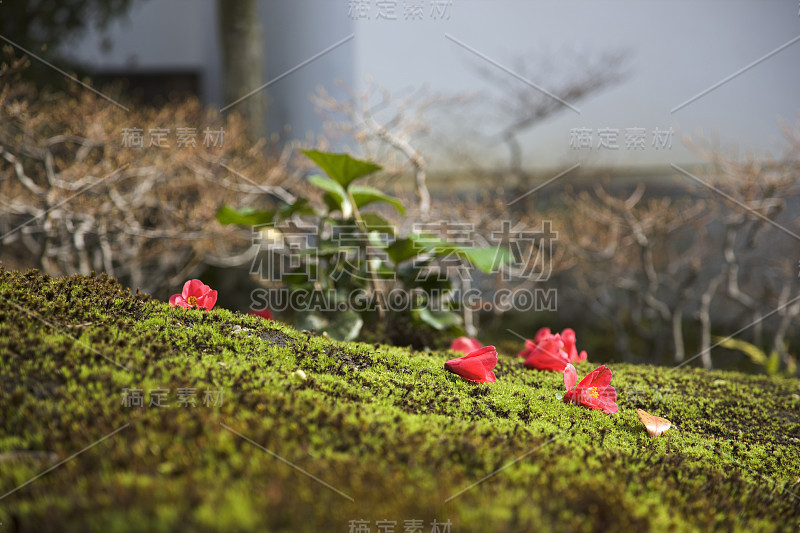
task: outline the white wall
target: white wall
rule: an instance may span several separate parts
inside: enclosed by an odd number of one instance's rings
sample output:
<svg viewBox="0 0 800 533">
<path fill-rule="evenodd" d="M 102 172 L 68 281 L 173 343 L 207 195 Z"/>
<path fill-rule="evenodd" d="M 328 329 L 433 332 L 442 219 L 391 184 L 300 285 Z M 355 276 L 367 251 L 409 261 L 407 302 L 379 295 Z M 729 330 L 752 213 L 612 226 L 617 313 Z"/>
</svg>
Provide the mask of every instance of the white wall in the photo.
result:
<svg viewBox="0 0 800 533">
<path fill-rule="evenodd" d="M 754 66 L 677 112 L 671 109 L 800 35 L 797 0 L 451 0 L 447 19 L 434 20 L 429 11 L 434 0 L 382 0 L 396 5 L 396 20 L 377 17 L 378 0 L 365 0 L 371 16 L 355 21 L 349 12 L 350 0 L 262 0 L 260 4 L 266 42 L 266 83 L 352 33 L 353 40 L 265 89 L 272 102 L 267 124 L 272 132 L 290 123 L 294 137 L 304 137 L 306 130 L 320 131 L 320 122 L 307 98 L 320 83 L 330 90 L 340 78 L 359 89 L 366 74 L 393 91 L 429 85 L 434 92 L 484 92 L 480 110 L 492 116 L 490 85 L 476 73 L 474 65 L 483 61 L 445 37 L 447 33 L 507 67 L 518 59 L 549 52 L 559 65 L 558 50 L 569 49 L 588 52 L 621 49 L 630 51 L 629 79 L 577 104 L 580 114 L 566 110 L 538 125 L 524 136 L 526 165 L 559 167 L 573 163 L 613 165 L 662 165 L 697 161 L 680 140 L 681 135 L 718 136 L 723 144 L 738 143 L 743 150 L 781 152 L 780 118 L 795 122 L 800 104 L 800 40 Z M 198 68 L 202 73 L 202 96 L 207 103 L 221 106 L 221 73 L 214 0 L 150 0 L 137 4 L 128 21 L 117 22 L 108 33 L 115 43 L 109 53 L 100 52 L 101 36 L 93 33 L 67 49 L 96 68 Z M 676 132 L 672 150 L 577 152 L 569 148 L 570 130 L 581 127 L 593 129 L 643 127 L 648 130 L 674 128 Z M 403 8 L 414 1 L 425 5 L 425 20 L 407 20 Z M 548 73 L 533 73 L 530 80 L 546 88 L 553 85 Z M 519 80 L 508 76 L 508 87 L 524 87 Z M 480 123 L 488 131 L 502 124 Z M 465 115 L 472 111 L 465 107 L 456 110 Z M 443 158 L 432 158 L 436 167 Z"/>
<path fill-rule="evenodd" d="M 150 0 L 136 3 L 130 13 L 100 33 L 93 31 L 62 48 L 64 54 L 96 71 L 141 72 L 180 70 L 196 70 L 201 76 L 201 99 L 209 105 L 221 107 L 229 103 L 222 101 L 222 71 L 216 11 L 217 0 Z M 303 61 L 352 33 L 352 23 L 338 2 L 319 0 L 269 0 L 259 5 L 265 41 L 265 83 L 276 78 Z M 343 79 L 352 84 L 355 70 L 353 58 L 355 54 L 352 41 L 272 84 L 265 89 L 270 103 L 267 120 L 270 131 L 282 131 L 284 124 L 292 124 L 292 137 L 304 137 L 307 131 L 321 131 L 321 122 L 307 97 L 319 83 L 331 88 L 337 79 Z M 254 87 L 241 90 L 243 95 L 251 91 Z"/>
</svg>

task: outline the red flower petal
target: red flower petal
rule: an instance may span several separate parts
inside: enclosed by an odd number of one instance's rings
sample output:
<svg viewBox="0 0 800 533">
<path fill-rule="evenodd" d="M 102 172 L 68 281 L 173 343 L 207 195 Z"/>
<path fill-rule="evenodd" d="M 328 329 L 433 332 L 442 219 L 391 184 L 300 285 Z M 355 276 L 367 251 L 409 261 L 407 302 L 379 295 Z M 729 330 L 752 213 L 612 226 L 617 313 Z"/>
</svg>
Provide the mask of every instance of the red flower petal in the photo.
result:
<svg viewBox="0 0 800 533">
<path fill-rule="evenodd" d="M 214 306 L 216 302 L 218 294 L 216 290 L 208 290 L 204 295 L 198 298 L 198 307 L 203 308 L 207 310 L 211 310 Z"/>
<path fill-rule="evenodd" d="M 576 338 L 575 332 L 570 328 L 565 328 L 561 333 L 561 337 L 564 343 L 564 350 L 568 355 L 570 361 L 573 361 L 577 359 Z"/>
<path fill-rule="evenodd" d="M 567 391 L 564 396 L 564 401 L 577 403 L 592 408 L 602 410 L 606 413 L 611 414 L 618 412 L 616 401 L 617 396 L 615 388 L 609 385 L 612 375 L 612 371 L 603 365 L 589 373 L 572 391 L 571 387 L 577 378 L 574 367 L 570 364 L 565 369 L 565 384 Z"/>
<path fill-rule="evenodd" d="M 517 354 L 519 355 L 517 356 L 525 358 L 529 357 L 536 347 L 536 343 L 529 339 L 525 341 L 525 348 Z"/>
<path fill-rule="evenodd" d="M 477 382 L 496 382 L 496 377 L 491 370 L 496 366 L 497 360 L 497 354 L 494 346 L 487 346 L 474 351 L 464 357 L 449 360 L 444 364 L 445 369 L 466 379 Z"/>
<path fill-rule="evenodd" d="M 201 297 L 210 291 L 210 287 L 204 284 L 201 280 L 197 279 L 193 279 L 186 282 L 184 286 L 184 298 L 188 299 L 189 296 Z"/>
<path fill-rule="evenodd" d="M 602 410 L 606 413 L 612 414 L 618 412 L 618 407 L 616 403 L 617 396 L 615 388 L 610 386 L 600 390 L 600 402 L 602 406 Z"/>
<path fill-rule="evenodd" d="M 551 370 L 563 372 L 565 367 L 569 362 L 567 355 L 562 349 L 563 345 L 559 334 L 547 336 L 539 343 L 525 360 L 524 365 L 527 368 L 532 368 L 542 370 Z"/>
<path fill-rule="evenodd" d="M 531 355 L 524 361 L 523 366 L 530 369 L 535 369 L 545 371 L 552 371 L 563 372 L 565 366 L 568 362 L 566 358 L 552 357 L 540 351 Z"/>
<path fill-rule="evenodd" d="M 548 337 L 552 335 L 550 328 L 545 327 L 539 329 L 536 334 L 534 338 L 534 344 L 538 344 Z"/>
<path fill-rule="evenodd" d="M 188 308 L 202 308 L 208 310 L 213 308 L 217 299 L 217 291 L 213 290 L 198 279 L 194 279 L 186 281 L 180 295 L 173 295 L 170 299 L 170 304 Z"/>
<path fill-rule="evenodd" d="M 497 360 L 497 354 L 494 346 L 485 346 L 473 351 L 460 359 L 467 360 L 476 358 L 482 361 L 488 370 L 492 370 L 496 366 Z"/>
<path fill-rule="evenodd" d="M 575 402 L 591 408 L 602 410 L 607 413 L 612 413 L 617 412 L 616 397 L 616 390 L 612 387 L 606 387 L 602 389 L 594 387 L 584 389 L 575 389 L 580 393 L 574 395 Z"/>
<path fill-rule="evenodd" d="M 453 340 L 451 344 L 451 350 L 467 354 L 482 347 L 481 343 L 476 339 L 462 336 Z"/>
<path fill-rule="evenodd" d="M 578 362 L 586 360 L 587 354 L 585 350 L 578 353 L 576 345 L 576 335 L 573 329 L 569 328 L 565 328 L 561 333 L 561 337 L 564 343 L 564 350 L 568 355 L 570 362 Z"/>
<path fill-rule="evenodd" d="M 596 386 L 594 382 L 597 378 L 605 369 L 605 365 L 602 365 L 591 372 L 584 377 L 578 384 L 578 388 L 587 388 L 592 386 Z"/>
<path fill-rule="evenodd" d="M 271 314 L 270 310 L 265 308 L 265 309 L 257 311 L 253 310 L 249 310 L 248 314 L 262 317 L 262 318 L 272 320 L 273 318 L 272 314 Z"/>
<path fill-rule="evenodd" d="M 459 361 L 457 364 L 452 360 L 445 363 L 445 369 L 460 376 L 465 379 L 476 382 L 495 382 L 496 378 L 492 371 L 487 371 L 484 365 L 478 360 Z"/>
<path fill-rule="evenodd" d="M 586 377 L 592 376 L 592 378 L 589 382 L 589 386 L 596 387 L 605 387 L 609 385 L 611 381 L 612 377 L 612 372 L 604 365 L 602 365 L 589 374 L 590 375 Z"/>
<path fill-rule="evenodd" d="M 565 388 L 569 394 L 576 385 L 577 379 L 577 372 L 575 368 L 572 364 L 568 363 L 564 370 L 564 380 Z"/>
<path fill-rule="evenodd" d="M 190 296 L 198 296 L 196 289 L 196 283 L 200 283 L 202 286 L 202 281 L 195 279 L 186 281 L 183 287 L 182 292 L 183 299 L 187 301 Z"/>
</svg>

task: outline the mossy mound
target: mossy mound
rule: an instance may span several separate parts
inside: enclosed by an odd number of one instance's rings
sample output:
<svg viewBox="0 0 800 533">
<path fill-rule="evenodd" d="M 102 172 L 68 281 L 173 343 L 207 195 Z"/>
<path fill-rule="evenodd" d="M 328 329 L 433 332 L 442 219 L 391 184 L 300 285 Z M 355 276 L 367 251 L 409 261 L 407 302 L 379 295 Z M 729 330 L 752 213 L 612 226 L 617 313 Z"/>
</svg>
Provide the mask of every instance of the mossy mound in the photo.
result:
<svg viewBox="0 0 800 533">
<path fill-rule="evenodd" d="M 177 308 L 125 291 L 107 276 L 58 278 L 0 271 L 0 531 L 389 531 L 378 526 L 394 524 L 394 531 L 431 531 L 450 521 L 449 532 L 558 531 L 681 531 L 686 530 L 795 531 L 800 523 L 800 381 L 723 372 L 613 364 L 613 385 L 618 388 L 620 412 L 612 416 L 561 402 L 562 374 L 524 370 L 514 354 L 501 354 L 495 385 L 468 383 L 443 371 L 448 352 L 426 353 L 379 345 L 336 342 L 299 332 L 278 323 L 220 309 L 207 312 Z M 660 438 L 649 438 L 635 416 L 637 406 L 681 426 Z M 601 354 L 590 354 L 591 363 L 577 365 L 581 377 L 600 363 Z M 127 405 L 139 390 L 144 406 Z"/>
</svg>

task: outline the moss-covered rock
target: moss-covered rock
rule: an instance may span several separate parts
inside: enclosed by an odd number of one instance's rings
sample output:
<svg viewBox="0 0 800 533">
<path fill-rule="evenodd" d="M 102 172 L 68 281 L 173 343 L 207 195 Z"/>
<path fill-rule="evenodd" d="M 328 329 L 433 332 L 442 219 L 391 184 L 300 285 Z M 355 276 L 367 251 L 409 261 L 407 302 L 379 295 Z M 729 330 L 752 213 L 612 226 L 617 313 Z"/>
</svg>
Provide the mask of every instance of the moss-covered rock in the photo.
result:
<svg viewBox="0 0 800 533">
<path fill-rule="evenodd" d="M 0 531 L 387 531 L 378 525 L 394 523 L 394 531 L 428 531 L 449 521 L 450 532 L 548 531 L 796 530 L 800 524 L 800 384 L 797 380 L 698 370 L 615 364 L 613 385 L 618 388 L 620 412 L 612 416 L 561 402 L 562 374 L 524 370 L 514 354 L 500 354 L 495 385 L 471 384 L 443 371 L 446 352 L 425 353 L 379 345 L 336 342 L 296 331 L 281 324 L 220 309 L 207 312 L 177 308 L 125 291 L 107 276 L 54 279 L 33 273 L 0 272 Z M 681 426 L 659 438 L 649 437 L 636 418 L 637 406 Z M 577 365 L 582 376 L 602 361 L 602 354 L 590 354 L 591 362 Z"/>
</svg>

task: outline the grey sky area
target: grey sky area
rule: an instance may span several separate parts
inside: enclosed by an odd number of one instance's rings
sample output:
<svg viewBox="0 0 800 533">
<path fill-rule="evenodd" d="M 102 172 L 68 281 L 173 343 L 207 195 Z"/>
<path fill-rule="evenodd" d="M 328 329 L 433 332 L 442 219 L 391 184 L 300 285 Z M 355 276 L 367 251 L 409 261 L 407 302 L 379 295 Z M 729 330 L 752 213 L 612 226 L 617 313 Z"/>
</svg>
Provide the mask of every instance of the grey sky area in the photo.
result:
<svg viewBox="0 0 800 533">
<path fill-rule="evenodd" d="M 695 162 L 695 157 L 684 145 L 683 136 L 717 141 L 723 146 L 738 146 L 741 152 L 780 154 L 783 146 L 779 120 L 797 122 L 800 105 L 800 19 L 796 0 L 720 1 L 611 1 L 454 0 L 448 2 L 313 0 L 269 1 L 261 3 L 267 47 L 266 83 L 350 35 L 352 39 L 269 86 L 271 128 L 288 122 L 297 138 L 320 127 L 307 96 L 319 85 L 332 89 L 337 78 L 361 90 L 366 76 L 392 91 L 424 87 L 443 94 L 472 93 L 474 97 L 460 106 L 450 107 L 434 116 L 440 135 L 457 144 L 461 123 L 470 122 L 488 136 L 509 118 L 500 111 L 505 91 L 554 91 L 583 66 L 613 52 L 624 53 L 625 79 L 574 102 L 566 101 L 558 112 L 537 124 L 521 137 L 526 167 L 556 167 L 577 162 L 596 165 L 644 165 Z M 152 0 L 136 7 L 127 18 L 102 35 L 92 34 L 68 46 L 70 54 L 99 69 L 163 69 L 186 67 L 202 71 L 202 97 L 210 104 L 222 106 L 215 3 L 211 0 Z M 466 144 L 478 156 L 503 160 L 504 147 L 473 138 Z M 626 148 L 626 132 L 635 127 L 646 131 L 645 148 Z M 674 131 L 670 146 L 653 146 L 653 131 Z M 600 131 L 616 132 L 616 148 L 598 147 Z M 441 169 L 449 164 L 447 154 L 436 154 L 437 142 L 430 142 L 431 158 Z M 575 135 L 578 128 L 591 135 L 591 146 L 577 147 Z M 101 52 L 99 42 L 105 36 L 114 43 L 110 51 Z"/>
</svg>

